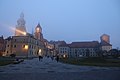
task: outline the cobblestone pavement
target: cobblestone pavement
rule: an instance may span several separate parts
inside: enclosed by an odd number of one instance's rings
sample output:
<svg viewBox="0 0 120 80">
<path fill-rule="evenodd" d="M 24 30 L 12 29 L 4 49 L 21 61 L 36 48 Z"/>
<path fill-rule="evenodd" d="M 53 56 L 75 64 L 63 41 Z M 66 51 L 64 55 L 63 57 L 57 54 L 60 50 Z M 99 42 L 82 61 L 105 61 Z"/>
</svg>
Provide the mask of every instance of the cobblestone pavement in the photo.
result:
<svg viewBox="0 0 120 80">
<path fill-rule="evenodd" d="M 0 80 L 37 80 L 35 79 L 40 80 L 120 80 L 120 68 L 116 67 L 112 68 L 114 67 L 101 67 L 85 66 L 80 66 L 65 64 L 58 62 L 54 61 L 56 60 L 51 60 L 51 58 L 46 58 L 46 57 L 41 61 L 39 61 L 38 58 L 35 58 L 30 60 L 26 60 L 23 62 L 19 64 L 12 64 L 5 66 L 0 66 Z"/>
</svg>

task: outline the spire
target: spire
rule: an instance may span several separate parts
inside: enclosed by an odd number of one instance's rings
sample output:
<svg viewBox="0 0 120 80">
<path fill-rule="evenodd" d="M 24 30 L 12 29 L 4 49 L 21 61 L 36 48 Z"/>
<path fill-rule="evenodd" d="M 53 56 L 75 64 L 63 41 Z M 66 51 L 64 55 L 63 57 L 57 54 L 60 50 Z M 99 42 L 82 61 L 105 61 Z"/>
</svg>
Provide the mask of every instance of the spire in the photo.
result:
<svg viewBox="0 0 120 80">
<path fill-rule="evenodd" d="M 23 11 L 20 15 L 20 17 L 17 21 L 16 29 L 15 32 L 15 36 L 23 36 L 24 34 L 25 32 L 26 34 L 26 29 L 24 17 Z"/>
<path fill-rule="evenodd" d="M 39 22 L 37 26 L 40 27 L 41 27 L 40 24 Z"/>
<path fill-rule="evenodd" d="M 23 11 L 20 15 L 20 17 L 17 21 L 18 26 L 21 27 L 25 27 L 25 23 Z"/>
<path fill-rule="evenodd" d="M 20 18 L 24 18 L 24 13 L 22 12 L 21 11 Z"/>
<path fill-rule="evenodd" d="M 42 32 L 42 28 L 39 22 L 38 25 L 35 27 L 41 29 Z"/>
</svg>

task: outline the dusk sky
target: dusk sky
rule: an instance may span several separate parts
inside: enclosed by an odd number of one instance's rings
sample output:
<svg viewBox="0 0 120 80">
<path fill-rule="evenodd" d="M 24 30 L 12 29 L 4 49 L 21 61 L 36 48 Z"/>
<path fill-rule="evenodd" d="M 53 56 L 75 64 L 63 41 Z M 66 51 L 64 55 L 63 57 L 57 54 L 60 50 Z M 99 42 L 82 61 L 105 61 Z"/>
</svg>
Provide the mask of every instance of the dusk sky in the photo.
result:
<svg viewBox="0 0 120 80">
<path fill-rule="evenodd" d="M 120 47 L 120 0 L 0 0 L 0 37 L 2 34 L 5 38 L 6 37 L 14 35 L 14 33 L 11 29 L 10 27 L 16 27 L 18 18 L 19 18 L 22 11 L 24 14 L 24 18 L 26 22 L 26 28 L 29 33 L 32 33 L 32 29 L 36 29 L 35 28 L 39 22 L 41 26 L 43 31 L 43 36 L 48 40 L 64 40 L 69 43 L 75 41 L 100 41 L 100 37 L 102 34 L 106 34 L 110 35 L 110 39 L 111 43 L 113 46 L 113 48 Z"/>
</svg>

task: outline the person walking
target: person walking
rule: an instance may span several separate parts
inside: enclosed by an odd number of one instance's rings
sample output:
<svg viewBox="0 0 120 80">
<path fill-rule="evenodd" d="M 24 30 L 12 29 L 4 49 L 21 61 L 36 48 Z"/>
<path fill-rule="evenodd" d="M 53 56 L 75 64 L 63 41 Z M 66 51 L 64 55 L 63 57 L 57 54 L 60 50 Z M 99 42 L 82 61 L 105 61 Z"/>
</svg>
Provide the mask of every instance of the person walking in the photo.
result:
<svg viewBox="0 0 120 80">
<path fill-rule="evenodd" d="M 40 62 L 43 57 L 41 56 L 39 56 L 39 60 Z"/>
<path fill-rule="evenodd" d="M 57 55 L 56 60 L 58 63 L 59 59 L 59 56 Z"/>
</svg>

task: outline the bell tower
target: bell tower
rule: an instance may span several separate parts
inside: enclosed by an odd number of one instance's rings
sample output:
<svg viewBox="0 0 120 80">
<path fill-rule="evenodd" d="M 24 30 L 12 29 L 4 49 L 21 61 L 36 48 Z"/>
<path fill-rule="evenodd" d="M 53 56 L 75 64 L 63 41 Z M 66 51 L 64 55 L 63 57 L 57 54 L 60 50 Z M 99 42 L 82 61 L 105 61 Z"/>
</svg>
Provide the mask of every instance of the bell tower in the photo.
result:
<svg viewBox="0 0 120 80">
<path fill-rule="evenodd" d="M 36 26 L 34 35 L 37 40 L 38 38 L 41 42 L 43 39 L 42 29 L 39 23 L 38 24 L 37 26 Z"/>
</svg>

